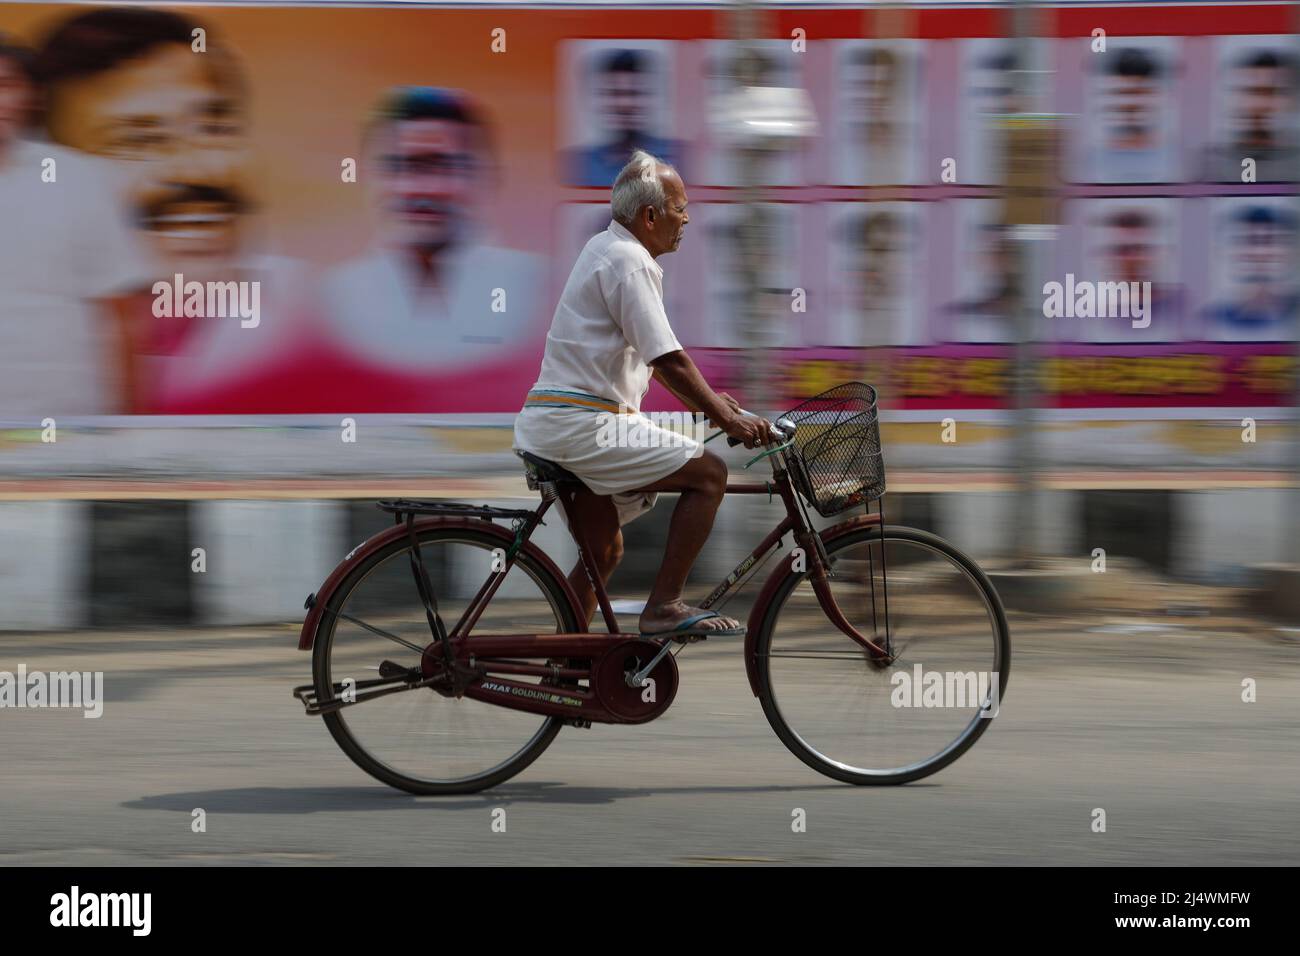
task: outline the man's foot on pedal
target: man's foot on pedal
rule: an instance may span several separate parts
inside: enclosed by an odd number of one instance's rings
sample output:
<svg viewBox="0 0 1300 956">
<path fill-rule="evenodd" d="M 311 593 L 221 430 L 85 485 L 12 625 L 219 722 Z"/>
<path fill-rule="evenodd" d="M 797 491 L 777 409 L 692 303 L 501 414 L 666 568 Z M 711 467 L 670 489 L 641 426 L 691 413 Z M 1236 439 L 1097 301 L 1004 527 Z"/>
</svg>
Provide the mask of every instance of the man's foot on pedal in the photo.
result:
<svg viewBox="0 0 1300 956">
<path fill-rule="evenodd" d="M 648 606 L 640 617 L 639 626 L 642 637 L 683 639 L 688 638 L 706 638 L 710 636 L 744 636 L 745 628 L 735 619 L 722 616 L 715 611 L 708 611 L 687 605 L 681 600 L 657 606 Z"/>
</svg>

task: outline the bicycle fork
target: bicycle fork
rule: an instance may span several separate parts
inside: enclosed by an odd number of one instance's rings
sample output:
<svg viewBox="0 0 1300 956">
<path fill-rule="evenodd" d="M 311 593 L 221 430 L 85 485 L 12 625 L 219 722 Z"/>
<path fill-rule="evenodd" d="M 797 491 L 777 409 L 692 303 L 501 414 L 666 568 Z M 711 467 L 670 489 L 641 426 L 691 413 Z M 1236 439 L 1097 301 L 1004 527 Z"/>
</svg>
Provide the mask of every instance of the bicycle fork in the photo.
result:
<svg viewBox="0 0 1300 956">
<path fill-rule="evenodd" d="M 818 602 L 828 619 L 835 627 L 865 650 L 873 663 L 888 663 L 893 659 L 890 646 L 887 587 L 885 572 L 883 526 L 883 507 L 880 513 L 882 556 L 882 592 L 884 599 L 884 647 L 859 632 L 845 616 L 834 596 L 829 582 L 835 572 L 824 543 L 814 528 L 805 503 L 800 495 L 789 488 L 789 483 L 782 483 L 782 493 L 788 508 L 792 503 L 800 518 L 795 533 L 795 540 L 810 560 L 809 579 Z M 878 639 L 874 567 L 869 565 L 869 575 L 871 589 L 873 637 Z"/>
</svg>

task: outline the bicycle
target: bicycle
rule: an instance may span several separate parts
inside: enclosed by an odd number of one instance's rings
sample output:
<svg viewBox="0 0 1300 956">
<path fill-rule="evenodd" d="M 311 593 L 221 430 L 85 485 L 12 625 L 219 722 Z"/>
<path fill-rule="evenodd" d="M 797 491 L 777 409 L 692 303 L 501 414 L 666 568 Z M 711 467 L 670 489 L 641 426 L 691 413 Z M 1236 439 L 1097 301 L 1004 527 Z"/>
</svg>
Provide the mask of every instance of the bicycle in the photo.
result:
<svg viewBox="0 0 1300 956">
<path fill-rule="evenodd" d="M 579 478 L 552 462 L 518 451 L 541 504 L 533 510 L 402 499 L 378 502 L 395 524 L 353 549 L 308 600 L 298 648 L 312 651 L 313 682 L 293 690 L 310 715 L 321 715 L 338 746 L 364 771 L 394 787 L 416 794 L 469 793 L 492 787 L 518 774 L 541 755 L 564 726 L 589 728 L 596 723 L 642 724 L 661 716 L 674 701 L 679 681 L 676 656 L 695 640 L 651 639 L 622 631 L 570 510 Z M 1005 611 L 989 579 L 974 561 L 929 531 L 883 524 L 883 508 L 870 509 L 886 490 L 874 388 L 855 381 L 824 391 L 776 420 L 777 442 L 749 461 L 771 464 L 770 481 L 727 484 L 727 494 L 778 496 L 786 515 L 699 606 L 713 609 L 740 590 L 791 534 L 794 546 L 768 576 L 748 616 L 743 653 L 749 684 L 777 737 L 804 763 L 828 777 L 853 784 L 902 784 L 937 772 L 965 753 L 990 725 L 1009 683 L 1010 643 Z M 557 502 L 566 514 L 582 565 L 593 582 L 605 633 L 587 628 L 565 574 L 530 538 Z M 864 513 L 816 529 L 809 508 L 826 519 L 862 505 Z M 842 716 L 832 708 L 846 700 L 855 713 Z"/>
</svg>

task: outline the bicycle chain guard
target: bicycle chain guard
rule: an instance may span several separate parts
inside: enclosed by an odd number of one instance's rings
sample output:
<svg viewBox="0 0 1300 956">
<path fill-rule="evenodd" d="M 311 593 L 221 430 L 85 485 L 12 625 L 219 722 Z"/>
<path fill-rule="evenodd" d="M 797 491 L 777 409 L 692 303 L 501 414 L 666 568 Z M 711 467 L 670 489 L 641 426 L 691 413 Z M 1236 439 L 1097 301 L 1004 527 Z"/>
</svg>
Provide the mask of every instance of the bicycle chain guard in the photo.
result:
<svg viewBox="0 0 1300 956">
<path fill-rule="evenodd" d="M 655 719 L 671 705 L 678 687 L 678 669 L 671 654 L 663 655 L 640 686 L 630 686 L 631 677 L 652 662 L 664 645 L 629 634 L 574 633 L 570 634 L 525 635 L 477 635 L 471 640 L 451 639 L 456 659 L 452 667 L 447 667 L 442 643 L 434 639 L 425 647 L 418 676 L 431 691 L 450 697 L 466 697 L 507 708 L 591 723 L 642 723 Z"/>
<path fill-rule="evenodd" d="M 660 649 L 660 645 L 650 641 L 628 640 L 613 647 L 603 656 L 593 671 L 593 684 L 599 699 L 606 708 L 624 722 L 639 723 L 649 721 L 660 715 L 673 701 L 678 687 L 678 671 L 673 656 L 669 654 L 664 656 L 639 687 L 629 685 L 629 678 L 650 662 Z"/>
</svg>

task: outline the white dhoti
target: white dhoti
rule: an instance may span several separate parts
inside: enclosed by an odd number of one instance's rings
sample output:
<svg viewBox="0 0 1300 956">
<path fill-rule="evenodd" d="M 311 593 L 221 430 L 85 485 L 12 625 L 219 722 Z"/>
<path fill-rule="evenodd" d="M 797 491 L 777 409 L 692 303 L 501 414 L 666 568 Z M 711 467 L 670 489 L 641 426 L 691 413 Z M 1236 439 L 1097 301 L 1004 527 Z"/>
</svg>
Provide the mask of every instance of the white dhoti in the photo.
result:
<svg viewBox="0 0 1300 956">
<path fill-rule="evenodd" d="M 662 427 L 640 412 L 621 414 L 589 408 L 526 405 L 516 418 L 513 446 L 559 464 L 574 474 L 595 494 L 611 496 L 617 510 L 620 525 L 626 524 L 648 511 L 655 503 L 658 494 L 639 490 L 671 475 L 704 451 L 700 442 L 688 435 Z"/>
</svg>

